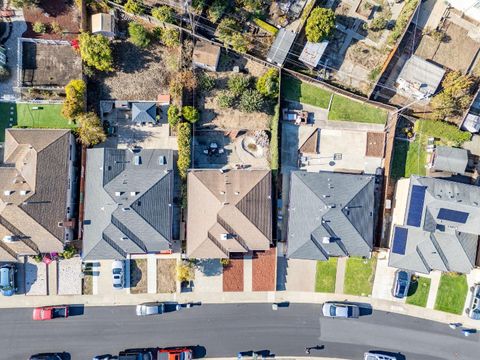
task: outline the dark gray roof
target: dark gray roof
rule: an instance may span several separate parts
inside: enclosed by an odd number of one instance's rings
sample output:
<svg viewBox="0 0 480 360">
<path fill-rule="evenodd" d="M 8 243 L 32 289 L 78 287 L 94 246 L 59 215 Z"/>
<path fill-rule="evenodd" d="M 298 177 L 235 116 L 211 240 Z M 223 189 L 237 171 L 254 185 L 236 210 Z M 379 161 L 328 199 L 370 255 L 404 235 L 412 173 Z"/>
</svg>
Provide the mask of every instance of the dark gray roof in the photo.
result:
<svg viewBox="0 0 480 360">
<path fill-rule="evenodd" d="M 480 188 L 476 186 L 435 178 L 412 176 L 408 181 L 410 181 L 408 198 L 403 224 L 397 225 L 392 233 L 392 240 L 389 264 L 394 267 L 425 273 L 435 270 L 468 273 L 474 267 L 480 229 Z M 404 228 L 407 232 L 404 251 L 395 250 L 395 231 Z M 410 211 L 415 211 L 417 205 L 420 218 L 419 226 L 410 225 L 407 221 Z M 412 193 L 412 186 L 419 186 L 425 188 L 425 194 L 422 207 L 420 207 L 421 202 Z"/>
<path fill-rule="evenodd" d="M 444 171 L 459 174 L 464 174 L 468 163 L 468 154 L 467 150 L 459 148 L 455 148 L 444 146 L 438 146 L 435 150 L 435 154 L 433 164 L 433 168 L 438 171 Z"/>
<path fill-rule="evenodd" d="M 267 60 L 272 63 L 282 66 L 287 56 L 294 41 L 296 36 L 296 32 L 282 28 L 278 32 L 275 38 L 274 42 L 267 55 Z"/>
<path fill-rule="evenodd" d="M 324 260 L 331 256 L 369 256 L 373 245 L 374 215 L 374 198 L 375 184 L 373 176 L 323 172 L 317 173 L 295 171 L 290 174 L 290 198 L 288 220 L 288 258 Z"/>
<path fill-rule="evenodd" d="M 152 102 L 137 102 L 132 104 L 132 121 L 139 123 L 156 123 L 156 103 Z"/>
<path fill-rule="evenodd" d="M 84 229 L 84 259 L 113 259 L 125 256 L 129 253 L 137 253 L 156 252 L 169 249 L 172 239 L 173 165 L 173 152 L 169 150 L 146 150 L 134 151 L 122 149 L 97 148 L 87 150 Z"/>
</svg>

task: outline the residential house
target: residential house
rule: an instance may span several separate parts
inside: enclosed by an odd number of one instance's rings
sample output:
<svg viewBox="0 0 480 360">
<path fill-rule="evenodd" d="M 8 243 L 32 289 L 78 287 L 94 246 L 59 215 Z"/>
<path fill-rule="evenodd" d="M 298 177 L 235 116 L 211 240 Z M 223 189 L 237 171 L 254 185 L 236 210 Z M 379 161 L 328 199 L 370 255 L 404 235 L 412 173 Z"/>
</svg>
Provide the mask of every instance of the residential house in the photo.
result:
<svg viewBox="0 0 480 360">
<path fill-rule="evenodd" d="M 19 129 L 6 129 L 4 152 L 4 163 L 0 167 L 0 261 L 16 261 L 19 256 L 30 255 L 63 251 L 65 244 L 75 239 L 74 232 L 76 174 L 74 164 L 76 156 L 76 146 L 74 136 L 67 130 Z"/>
<path fill-rule="evenodd" d="M 478 0 L 447 0 L 447 3 L 454 8 L 455 8 L 462 12 L 464 16 L 480 22 L 480 1 Z"/>
<path fill-rule="evenodd" d="M 464 149 L 444 146 L 437 146 L 434 151 L 431 162 L 430 167 L 434 172 L 448 173 L 453 174 L 464 174 L 468 163 L 468 151 Z"/>
<path fill-rule="evenodd" d="M 124 259 L 129 254 L 157 253 L 170 250 L 172 242 L 174 173 L 173 168 L 173 152 L 169 150 L 146 149 L 140 150 L 104 148 L 87 149 L 83 235 L 83 258 L 89 260 L 112 259 Z"/>
<path fill-rule="evenodd" d="M 268 250 L 272 242 L 272 219 L 271 174 L 268 170 L 232 170 L 224 172 L 217 170 L 193 170 L 188 173 L 188 190 L 187 245 L 186 253 L 188 257 L 197 258 L 227 258 L 234 254 L 243 254 L 254 251 L 261 251 Z"/>
<path fill-rule="evenodd" d="M 288 243 L 287 257 L 296 259 L 327 260 L 331 257 L 348 256 L 354 256 L 369 257 L 373 246 L 375 219 L 375 176 L 323 172 L 317 173 L 298 171 L 292 171 L 290 178 L 287 239 Z"/>
<path fill-rule="evenodd" d="M 433 270 L 438 270 L 448 272 L 469 273 L 478 261 L 478 238 L 480 234 L 480 187 L 437 178 L 413 176 L 408 179 L 402 179 L 397 184 L 393 217 L 393 227 L 390 250 L 389 262 L 390 266 L 420 273 L 428 273 Z"/>
<path fill-rule="evenodd" d="M 111 39 L 115 38 L 116 31 L 115 16 L 112 14 L 98 13 L 91 16 L 91 22 L 92 34 L 99 34 L 107 37 Z"/>
<path fill-rule="evenodd" d="M 192 61 L 193 67 L 208 70 L 216 73 L 218 67 L 221 51 L 220 47 L 209 42 L 201 40 L 198 40 L 195 45 L 192 57 Z"/>
</svg>

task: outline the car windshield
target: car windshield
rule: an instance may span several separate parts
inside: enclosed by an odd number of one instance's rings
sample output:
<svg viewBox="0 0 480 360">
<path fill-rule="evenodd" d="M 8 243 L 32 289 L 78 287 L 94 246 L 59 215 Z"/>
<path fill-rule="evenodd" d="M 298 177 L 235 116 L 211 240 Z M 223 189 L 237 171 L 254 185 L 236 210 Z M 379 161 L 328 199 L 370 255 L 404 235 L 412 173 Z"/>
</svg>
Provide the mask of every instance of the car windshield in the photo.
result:
<svg viewBox="0 0 480 360">
<path fill-rule="evenodd" d="M 336 306 L 334 305 L 333 304 L 330 308 L 330 316 L 335 316 L 336 314 Z"/>
<path fill-rule="evenodd" d="M 353 316 L 353 307 L 350 306 L 346 309 L 348 309 L 348 313 L 347 311 L 349 317 Z"/>
<path fill-rule="evenodd" d="M 114 268 L 113 270 L 113 274 L 120 274 L 122 272 L 120 268 Z"/>
<path fill-rule="evenodd" d="M 123 286 L 120 284 L 114 284 L 113 286 L 117 288 L 119 288 Z"/>
</svg>

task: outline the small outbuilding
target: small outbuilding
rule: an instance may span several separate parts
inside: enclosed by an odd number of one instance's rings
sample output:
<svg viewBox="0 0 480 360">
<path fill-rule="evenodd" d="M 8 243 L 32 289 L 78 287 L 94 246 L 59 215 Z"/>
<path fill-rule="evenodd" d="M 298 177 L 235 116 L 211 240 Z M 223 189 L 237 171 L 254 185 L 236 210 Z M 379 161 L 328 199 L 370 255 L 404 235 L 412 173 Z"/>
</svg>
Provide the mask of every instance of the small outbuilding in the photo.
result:
<svg viewBox="0 0 480 360">
<path fill-rule="evenodd" d="M 307 42 L 300 55 L 299 60 L 308 66 L 313 68 L 317 67 L 329 43 L 330 42 L 326 40 L 318 43 Z"/>
<path fill-rule="evenodd" d="M 152 102 L 136 102 L 132 104 L 132 121 L 137 124 L 155 124 L 156 122 L 157 109 L 156 108 L 156 103 Z"/>
<path fill-rule="evenodd" d="M 100 34 L 105 36 L 109 38 L 114 38 L 116 31 L 115 22 L 115 18 L 113 14 L 98 13 L 91 16 L 91 22 L 92 34 Z"/>
<path fill-rule="evenodd" d="M 220 57 L 221 51 L 220 47 L 205 41 L 200 40 L 196 42 L 195 47 L 193 52 L 192 61 L 194 67 L 203 69 L 215 72 L 217 69 Z"/>
<path fill-rule="evenodd" d="M 464 149 L 444 146 L 437 146 L 435 150 L 432 162 L 432 170 L 437 171 L 448 172 L 454 174 L 464 174 L 468 163 L 468 151 Z"/>
<path fill-rule="evenodd" d="M 274 42 L 267 55 L 267 61 L 282 67 L 284 63 L 297 34 L 296 32 L 282 28 L 278 32 L 275 38 Z"/>
</svg>

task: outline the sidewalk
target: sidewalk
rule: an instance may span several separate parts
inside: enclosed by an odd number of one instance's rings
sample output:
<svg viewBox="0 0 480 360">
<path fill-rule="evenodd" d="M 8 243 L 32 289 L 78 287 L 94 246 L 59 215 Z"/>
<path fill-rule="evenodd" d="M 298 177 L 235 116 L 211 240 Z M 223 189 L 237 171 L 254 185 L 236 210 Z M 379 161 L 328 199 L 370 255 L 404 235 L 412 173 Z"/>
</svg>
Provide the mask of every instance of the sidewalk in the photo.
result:
<svg viewBox="0 0 480 360">
<path fill-rule="evenodd" d="M 406 315 L 444 323 L 451 323 L 455 322 L 462 323 L 465 327 L 478 328 L 478 322 L 470 319 L 465 316 L 455 315 L 430 309 L 378 299 L 340 294 L 333 294 L 306 292 L 283 291 L 285 292 L 238 292 L 204 293 L 200 292 L 190 293 L 156 294 L 126 294 L 116 293 L 101 295 L 76 295 L 26 296 L 0 297 L 0 308 L 10 308 L 42 306 L 56 304 L 83 304 L 87 306 L 97 306 L 136 305 L 143 302 L 162 301 L 175 301 L 181 303 L 196 303 L 200 302 L 205 304 L 238 303 L 281 303 L 279 302 L 321 304 L 327 301 L 345 301 L 369 304 L 376 310 Z"/>
</svg>

